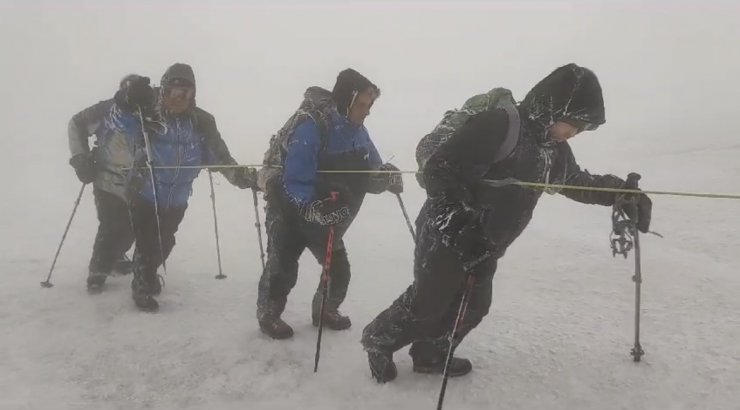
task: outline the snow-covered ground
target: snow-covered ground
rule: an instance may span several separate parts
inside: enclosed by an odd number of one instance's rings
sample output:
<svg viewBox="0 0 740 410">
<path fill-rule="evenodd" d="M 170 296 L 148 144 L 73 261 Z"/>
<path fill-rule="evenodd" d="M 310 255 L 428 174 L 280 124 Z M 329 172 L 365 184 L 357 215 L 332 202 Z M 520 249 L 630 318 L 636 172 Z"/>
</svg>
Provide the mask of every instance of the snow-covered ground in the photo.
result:
<svg viewBox="0 0 740 410">
<path fill-rule="evenodd" d="M 96 223 L 91 194 L 86 191 L 52 278 L 53 289 L 40 289 L 80 186 L 67 162 L 66 123 L 75 112 L 112 94 L 121 76 L 135 71 L 157 79 L 173 61 L 191 62 L 197 72 L 199 104 L 214 114 L 235 158 L 244 163 L 259 163 L 268 138 L 294 109 L 307 85 L 332 86 L 336 73 L 350 65 L 369 76 L 384 92 L 366 123 L 383 155 L 405 169 L 412 169 L 415 142 L 435 125 L 445 109 L 459 106 L 468 96 L 503 84 L 521 98 L 533 84 L 557 66 L 573 61 L 595 70 L 604 88 L 608 122 L 600 130 L 580 136 L 571 144 L 582 166 L 593 172 L 642 172 L 644 188 L 708 192 L 738 192 L 740 172 L 736 119 L 740 63 L 738 7 L 725 2 L 663 6 L 634 2 L 523 2 L 345 4 L 328 1 L 312 8 L 285 1 L 268 6 L 208 2 L 0 2 L 0 111 L 2 115 L 0 141 L 0 233 L 0 409 L 346 409 L 430 409 L 435 406 L 440 377 L 413 374 L 405 350 L 396 355 L 400 373 L 396 382 L 381 386 L 372 382 L 359 340 L 362 328 L 411 282 L 412 242 L 393 195 L 370 196 L 346 239 L 354 274 L 344 311 L 354 319 L 351 331 L 325 332 L 319 374 L 312 374 L 316 332 L 310 323 L 309 303 L 321 269 L 306 254 L 284 318 L 295 327 L 296 336 L 290 341 L 271 341 L 258 331 L 254 314 L 260 266 L 251 195 L 215 178 L 225 281 L 216 281 L 217 266 L 207 177 L 201 176 L 178 236 L 158 314 L 139 313 L 130 299 L 129 277 L 112 277 L 104 294 L 88 295 L 83 285 Z M 446 409 L 740 409 L 740 278 L 737 274 L 740 229 L 738 201 L 654 196 L 653 228 L 666 237 L 643 236 L 643 363 L 631 362 L 634 292 L 632 259 L 612 258 L 608 240 L 610 210 L 545 196 L 531 225 L 505 256 L 495 277 L 493 311 L 457 351 L 474 361 L 474 373 L 449 383 Z M 409 177 L 404 197 L 414 218 L 424 194 Z"/>
</svg>

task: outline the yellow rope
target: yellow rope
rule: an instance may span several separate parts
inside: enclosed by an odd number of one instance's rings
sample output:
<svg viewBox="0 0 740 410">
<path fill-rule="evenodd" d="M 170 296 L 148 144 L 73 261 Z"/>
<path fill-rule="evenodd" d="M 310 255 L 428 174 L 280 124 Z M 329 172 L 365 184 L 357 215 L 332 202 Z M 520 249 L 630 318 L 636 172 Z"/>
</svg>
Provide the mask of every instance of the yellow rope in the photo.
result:
<svg viewBox="0 0 740 410">
<path fill-rule="evenodd" d="M 670 191 L 650 190 L 637 190 L 612 188 L 590 187 L 559 184 L 550 184 L 521 181 L 512 179 L 498 180 L 488 180 L 484 179 L 483 181 L 493 186 L 499 186 L 514 185 L 545 190 L 550 189 L 563 189 L 593 191 L 634 194 L 637 193 L 642 193 L 654 195 L 660 195 L 690 197 L 703 198 L 740 200 L 740 194 L 734 194 L 701 193 L 691 192 Z M 216 170 L 220 169 L 241 168 L 247 167 L 252 168 L 260 168 L 265 166 L 260 164 L 258 165 L 219 165 L 197 166 L 155 166 L 154 169 L 207 169 Z M 418 171 L 404 170 L 396 171 L 388 170 L 319 170 L 318 173 L 333 174 L 364 173 L 387 173 L 416 174 Z M 123 170 L 129 170 L 133 168 L 123 168 Z"/>
<path fill-rule="evenodd" d="M 576 186 L 570 185 L 537 183 L 520 181 L 506 181 L 484 180 L 484 182 L 492 183 L 501 186 L 510 184 L 534 188 L 549 189 L 567 189 L 605 192 L 622 193 L 641 193 L 655 195 L 663 195 L 691 197 L 740 200 L 740 195 L 730 194 L 700 193 L 674 191 L 642 190 L 608 188 Z M 499 182 L 507 182 L 500 185 Z"/>
</svg>

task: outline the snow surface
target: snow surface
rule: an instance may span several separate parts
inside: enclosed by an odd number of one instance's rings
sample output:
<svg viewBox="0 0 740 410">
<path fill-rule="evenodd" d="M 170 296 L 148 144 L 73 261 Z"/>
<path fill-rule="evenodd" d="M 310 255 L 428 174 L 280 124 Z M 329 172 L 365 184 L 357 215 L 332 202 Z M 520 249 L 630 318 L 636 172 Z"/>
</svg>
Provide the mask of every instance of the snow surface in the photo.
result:
<svg viewBox="0 0 740 410">
<path fill-rule="evenodd" d="M 130 298 L 129 277 L 112 277 L 104 294 L 89 296 L 83 287 L 96 221 L 90 191 L 85 194 L 54 273 L 52 289 L 41 289 L 79 186 L 67 162 L 66 123 L 73 113 L 112 94 L 120 78 L 131 71 L 149 75 L 156 82 L 166 67 L 176 61 L 192 63 L 198 76 L 198 103 L 213 113 L 234 156 L 242 163 L 259 163 L 269 135 L 281 126 L 308 85 L 331 86 L 338 71 L 350 65 L 369 76 L 384 92 L 366 123 L 383 156 L 405 169 L 414 168 L 413 149 L 419 138 L 435 126 L 445 109 L 457 107 L 469 96 L 503 84 L 521 98 L 533 84 L 557 66 L 573 61 L 596 70 L 604 88 L 608 123 L 598 131 L 580 136 L 572 144 L 581 165 L 594 172 L 642 172 L 644 188 L 738 193 L 740 171 L 736 119 L 740 61 L 738 7 L 726 2 L 619 3 L 570 1 L 378 3 L 372 6 L 328 1 L 310 7 L 293 2 L 242 5 L 236 2 L 75 2 L 0 1 L 1 168 L 0 241 L 0 409 L 434 409 L 441 378 L 412 374 L 405 349 L 396 355 L 400 375 L 395 382 L 381 386 L 372 381 L 359 340 L 362 328 L 411 282 L 412 242 L 393 195 L 370 196 L 346 239 L 354 275 L 344 309 L 355 325 L 347 332 L 325 332 L 319 374 L 312 373 L 316 331 L 310 324 L 309 305 L 320 267 L 306 254 L 284 318 L 296 328 L 295 339 L 273 342 L 258 332 L 254 312 L 260 267 L 250 192 L 235 190 L 219 175 L 216 186 L 225 281 L 216 281 L 217 265 L 207 178 L 200 177 L 171 259 L 159 314 L 137 312 Z M 505 256 L 495 279 L 493 311 L 457 351 L 474 361 L 474 373 L 449 383 L 446 409 L 740 409 L 740 278 L 737 274 L 740 202 L 655 196 L 653 227 L 666 238 L 643 237 L 643 363 L 632 363 L 633 307 L 632 259 L 611 258 L 608 240 L 610 210 L 545 196 L 531 225 Z M 404 197 L 413 218 L 423 199 L 423 193 L 409 176 Z"/>
</svg>

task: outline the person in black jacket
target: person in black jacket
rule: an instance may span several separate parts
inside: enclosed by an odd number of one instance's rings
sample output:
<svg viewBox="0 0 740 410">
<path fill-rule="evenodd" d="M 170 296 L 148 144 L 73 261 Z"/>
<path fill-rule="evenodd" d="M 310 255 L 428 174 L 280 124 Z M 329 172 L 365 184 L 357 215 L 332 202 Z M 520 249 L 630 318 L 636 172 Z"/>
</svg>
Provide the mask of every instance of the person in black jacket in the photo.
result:
<svg viewBox="0 0 740 410">
<path fill-rule="evenodd" d="M 555 70 L 535 86 L 518 106 L 520 133 L 516 147 L 506 159 L 499 161 L 492 160 L 509 130 L 509 117 L 503 109 L 487 110 L 473 116 L 433 153 L 422 170 L 428 197 L 416 219 L 417 235 L 414 266 L 414 282 L 391 306 L 377 316 L 363 331 L 362 343 L 367 352 L 372 376 L 381 383 L 393 380 L 397 373 L 393 358 L 394 352 L 409 344 L 415 373 L 442 373 L 449 345 L 446 335 L 451 331 L 468 274 L 474 278 L 468 309 L 453 344 L 457 346 L 488 312 L 491 303 L 492 283 L 498 260 L 529 223 L 542 191 L 517 185 L 493 187 L 484 181 L 512 178 L 522 181 L 589 187 L 622 188 L 625 181 L 613 175 L 593 175 L 579 167 L 567 141 L 583 131 L 592 130 L 605 123 L 602 92 L 597 77 L 592 71 L 574 64 L 569 64 Z M 578 202 L 610 206 L 614 204 L 616 195 L 609 192 L 563 189 L 559 193 Z M 648 232 L 652 206 L 649 198 L 641 193 L 638 206 L 640 231 Z M 472 369 L 471 361 L 454 357 L 450 367 L 450 376 L 465 375 Z"/>
</svg>

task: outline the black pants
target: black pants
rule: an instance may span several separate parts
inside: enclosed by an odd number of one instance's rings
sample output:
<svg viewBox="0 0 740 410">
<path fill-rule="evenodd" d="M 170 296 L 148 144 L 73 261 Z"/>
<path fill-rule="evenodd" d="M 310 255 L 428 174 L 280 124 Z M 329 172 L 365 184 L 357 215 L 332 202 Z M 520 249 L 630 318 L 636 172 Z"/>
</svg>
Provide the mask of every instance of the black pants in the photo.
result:
<svg viewBox="0 0 740 410">
<path fill-rule="evenodd" d="M 156 215 L 154 205 L 138 198 L 131 202 L 131 209 L 136 245 L 134 253 L 134 275 L 147 278 L 155 278 L 158 267 L 162 264 L 162 253 L 167 259 L 175 244 L 175 234 L 188 206 L 178 207 L 172 207 L 159 209 L 159 214 L 161 233 L 162 251 L 160 252 Z"/>
<path fill-rule="evenodd" d="M 364 328 L 362 340 L 363 345 L 367 351 L 394 352 L 413 342 L 410 353 L 414 360 L 430 361 L 435 362 L 444 358 L 449 348 L 447 336 L 451 331 L 459 309 L 467 274 L 463 271 L 461 259 L 457 251 L 443 244 L 439 235 L 425 216 L 421 215 L 417 220 L 417 243 L 415 248 L 414 281 L 392 304 Z M 477 268 L 475 279 L 466 314 L 454 341 L 455 347 L 488 314 L 492 296 L 492 279 L 496 269 L 496 259 L 489 259 Z"/>
<path fill-rule="evenodd" d="M 115 264 L 134 242 L 134 236 L 127 202 L 115 195 L 95 188 L 93 192 L 99 225 L 93 246 L 93 251 L 89 266 L 90 272 L 109 274 L 112 270 Z"/>
<path fill-rule="evenodd" d="M 257 312 L 258 319 L 267 316 L 279 316 L 283 311 L 287 302 L 287 296 L 297 282 L 298 260 L 307 247 L 322 266 L 325 260 L 328 237 L 328 227 L 323 227 L 303 221 L 294 211 L 283 204 L 278 204 L 268 199 L 266 209 L 267 253 L 266 267 L 260 279 L 258 291 Z M 342 236 L 346 230 L 346 226 L 336 228 L 333 246 L 333 255 L 329 272 L 330 278 L 330 285 L 328 297 L 328 306 L 335 309 L 344 301 L 351 276 L 349 263 Z"/>
</svg>

